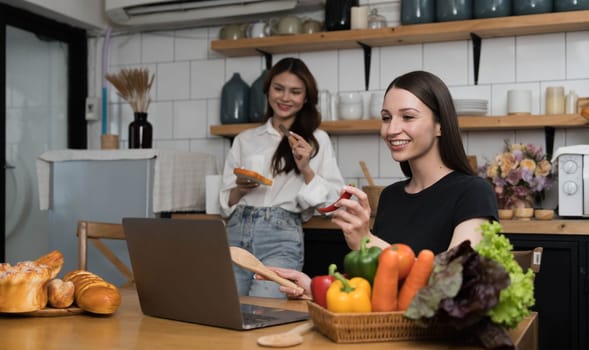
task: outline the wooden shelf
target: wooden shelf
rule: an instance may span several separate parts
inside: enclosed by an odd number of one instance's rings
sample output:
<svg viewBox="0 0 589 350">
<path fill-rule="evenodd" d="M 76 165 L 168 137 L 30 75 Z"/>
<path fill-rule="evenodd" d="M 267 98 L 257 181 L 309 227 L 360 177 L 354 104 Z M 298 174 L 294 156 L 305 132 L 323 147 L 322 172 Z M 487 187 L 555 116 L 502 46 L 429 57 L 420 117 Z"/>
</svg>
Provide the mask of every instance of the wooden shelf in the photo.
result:
<svg viewBox="0 0 589 350">
<path fill-rule="evenodd" d="M 575 31 L 589 30 L 589 10 L 583 11 L 559 12 L 543 14 L 482 19 L 399 26 L 377 29 L 336 31 L 286 36 L 277 36 L 262 38 L 250 38 L 235 40 L 218 40 L 212 41 L 211 46 L 213 50 L 232 57 L 261 55 L 261 53 L 274 54 L 280 54 L 296 52 L 319 51 L 360 48 L 364 45 L 371 47 L 381 47 L 422 43 L 471 39 L 471 32 L 482 38 L 487 38 Z"/>
<path fill-rule="evenodd" d="M 589 119 L 577 114 L 567 114 L 563 115 L 521 115 L 499 116 L 464 116 L 458 117 L 461 130 L 466 131 L 483 131 L 507 129 L 538 129 L 546 127 L 562 128 L 581 127 L 589 127 Z M 326 121 L 322 122 L 320 128 L 333 135 L 366 134 L 375 134 L 380 131 L 381 120 L 373 120 L 335 121 Z M 241 131 L 261 125 L 260 123 L 248 123 L 246 124 L 236 124 L 216 125 L 210 126 L 210 133 L 213 135 L 227 137 L 233 137 Z"/>
</svg>

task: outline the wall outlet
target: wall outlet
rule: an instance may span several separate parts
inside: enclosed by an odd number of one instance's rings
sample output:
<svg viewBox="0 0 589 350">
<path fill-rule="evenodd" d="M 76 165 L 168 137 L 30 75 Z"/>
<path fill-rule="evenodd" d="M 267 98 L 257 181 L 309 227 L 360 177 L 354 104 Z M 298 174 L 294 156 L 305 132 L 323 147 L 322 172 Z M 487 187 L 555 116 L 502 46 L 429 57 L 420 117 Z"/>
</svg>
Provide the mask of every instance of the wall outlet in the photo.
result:
<svg viewBox="0 0 589 350">
<path fill-rule="evenodd" d="M 99 120 L 99 108 L 100 110 L 98 98 L 94 97 L 87 97 L 86 100 L 85 115 L 85 119 L 89 121 L 94 121 Z"/>
</svg>

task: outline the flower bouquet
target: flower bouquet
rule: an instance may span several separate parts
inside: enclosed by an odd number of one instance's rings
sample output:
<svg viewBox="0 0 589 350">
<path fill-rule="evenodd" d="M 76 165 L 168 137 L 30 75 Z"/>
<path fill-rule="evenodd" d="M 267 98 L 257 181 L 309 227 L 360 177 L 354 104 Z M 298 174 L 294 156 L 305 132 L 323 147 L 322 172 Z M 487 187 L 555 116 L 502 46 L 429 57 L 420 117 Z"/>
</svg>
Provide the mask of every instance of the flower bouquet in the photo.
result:
<svg viewBox="0 0 589 350">
<path fill-rule="evenodd" d="M 499 208 L 504 209 L 519 207 L 533 207 L 533 203 L 542 198 L 545 190 L 550 188 L 553 183 L 551 175 L 552 166 L 546 155 L 542 149 L 532 144 L 509 144 L 507 141 L 504 152 L 497 154 L 493 161 L 487 163 L 479 168 L 479 176 L 487 179 L 492 185 L 496 194 Z"/>
</svg>

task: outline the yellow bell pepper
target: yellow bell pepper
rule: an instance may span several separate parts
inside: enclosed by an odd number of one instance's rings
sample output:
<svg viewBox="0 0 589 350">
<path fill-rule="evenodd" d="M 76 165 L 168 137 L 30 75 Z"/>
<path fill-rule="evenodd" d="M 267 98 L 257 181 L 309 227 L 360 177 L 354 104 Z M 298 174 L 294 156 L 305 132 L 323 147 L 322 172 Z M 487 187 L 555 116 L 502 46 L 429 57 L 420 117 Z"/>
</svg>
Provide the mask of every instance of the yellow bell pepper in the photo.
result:
<svg viewBox="0 0 589 350">
<path fill-rule="evenodd" d="M 369 282 L 365 278 L 359 277 L 355 277 L 349 280 L 347 279 L 338 272 L 334 272 L 335 279 L 328 289 L 326 299 L 327 297 L 327 310 L 337 313 L 362 313 L 371 312 L 371 287 Z"/>
</svg>

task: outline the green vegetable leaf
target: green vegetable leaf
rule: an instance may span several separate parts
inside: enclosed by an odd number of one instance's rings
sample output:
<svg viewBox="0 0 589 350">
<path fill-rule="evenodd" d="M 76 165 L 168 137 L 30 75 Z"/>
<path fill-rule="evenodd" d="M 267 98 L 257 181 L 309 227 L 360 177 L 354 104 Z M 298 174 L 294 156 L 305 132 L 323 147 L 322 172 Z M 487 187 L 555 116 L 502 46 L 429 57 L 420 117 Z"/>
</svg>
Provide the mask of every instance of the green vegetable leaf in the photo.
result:
<svg viewBox="0 0 589 350">
<path fill-rule="evenodd" d="M 476 245 L 475 250 L 482 256 L 495 260 L 505 268 L 509 274 L 510 282 L 509 286 L 501 291 L 498 304 L 493 307 L 489 312 L 492 321 L 508 328 L 513 328 L 517 326 L 521 320 L 529 314 L 529 307 L 533 306 L 535 302 L 534 295 L 534 273 L 531 269 L 524 273 L 512 254 L 513 247 L 506 236 L 501 234 L 502 228 L 500 224 L 496 221 L 492 223 L 484 223 L 481 227 L 483 239 Z"/>
</svg>

